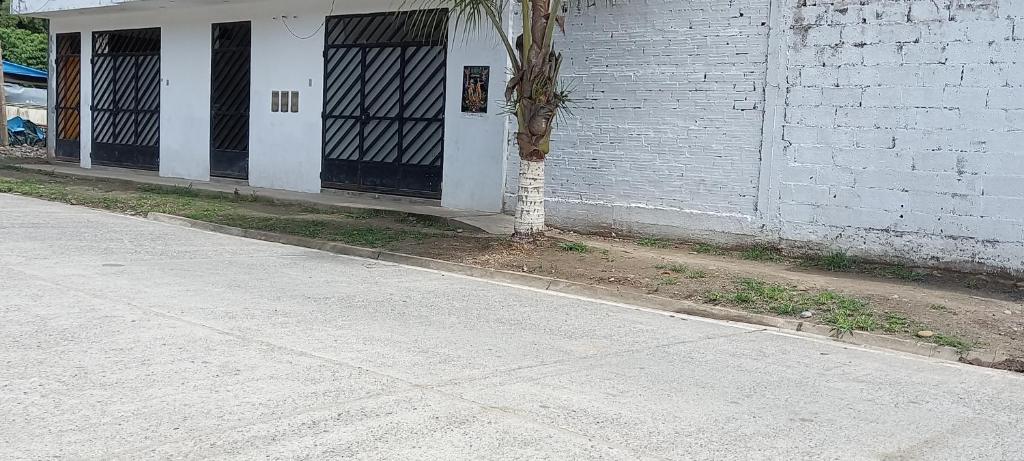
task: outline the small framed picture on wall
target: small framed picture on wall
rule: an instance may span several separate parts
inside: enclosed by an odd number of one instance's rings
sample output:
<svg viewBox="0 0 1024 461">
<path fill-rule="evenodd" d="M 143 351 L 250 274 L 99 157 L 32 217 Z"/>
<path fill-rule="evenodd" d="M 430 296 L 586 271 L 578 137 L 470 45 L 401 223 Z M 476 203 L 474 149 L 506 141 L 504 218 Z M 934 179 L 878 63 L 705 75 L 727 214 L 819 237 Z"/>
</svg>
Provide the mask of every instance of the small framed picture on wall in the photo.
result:
<svg viewBox="0 0 1024 461">
<path fill-rule="evenodd" d="M 464 66 L 464 78 L 462 100 L 462 112 L 467 113 L 487 113 L 488 99 L 488 90 L 490 69 L 489 66 Z"/>
</svg>

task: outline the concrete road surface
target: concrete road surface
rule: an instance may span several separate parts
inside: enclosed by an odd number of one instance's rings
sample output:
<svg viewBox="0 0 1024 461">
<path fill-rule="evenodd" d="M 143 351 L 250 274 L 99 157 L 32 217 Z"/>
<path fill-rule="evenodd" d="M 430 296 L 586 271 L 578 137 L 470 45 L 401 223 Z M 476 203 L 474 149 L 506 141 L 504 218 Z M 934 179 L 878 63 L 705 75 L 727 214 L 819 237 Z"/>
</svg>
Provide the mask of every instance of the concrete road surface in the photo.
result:
<svg viewBox="0 0 1024 461">
<path fill-rule="evenodd" d="M 98 211 L 0 194 L 0 459 L 145 459 L 149 458 L 306 459 L 926 459 L 1024 460 L 1024 376 L 892 353 L 851 348 L 829 342 L 528 290 L 445 274 L 186 229 Z"/>
</svg>

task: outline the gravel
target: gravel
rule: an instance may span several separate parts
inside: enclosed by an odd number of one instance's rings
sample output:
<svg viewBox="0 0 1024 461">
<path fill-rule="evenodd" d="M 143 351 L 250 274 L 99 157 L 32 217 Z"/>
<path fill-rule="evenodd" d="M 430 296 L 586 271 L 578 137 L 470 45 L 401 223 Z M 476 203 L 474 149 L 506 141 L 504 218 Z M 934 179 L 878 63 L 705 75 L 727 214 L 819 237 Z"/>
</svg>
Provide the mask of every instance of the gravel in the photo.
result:
<svg viewBox="0 0 1024 461">
<path fill-rule="evenodd" d="M 42 146 L 29 146 L 21 145 L 19 146 L 0 147 L 0 158 L 46 158 L 46 149 Z"/>
</svg>

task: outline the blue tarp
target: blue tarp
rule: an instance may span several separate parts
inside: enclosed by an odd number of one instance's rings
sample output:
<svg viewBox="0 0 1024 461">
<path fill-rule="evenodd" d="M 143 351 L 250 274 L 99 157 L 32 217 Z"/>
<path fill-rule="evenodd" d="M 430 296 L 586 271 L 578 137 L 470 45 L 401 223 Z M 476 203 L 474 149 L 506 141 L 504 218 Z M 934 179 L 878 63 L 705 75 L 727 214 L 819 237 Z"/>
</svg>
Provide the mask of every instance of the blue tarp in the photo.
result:
<svg viewBox="0 0 1024 461">
<path fill-rule="evenodd" d="M 3 63 L 3 71 L 5 75 L 20 76 L 24 78 L 37 79 L 45 79 L 49 76 L 47 72 L 14 63 L 4 60 Z"/>
<path fill-rule="evenodd" d="M 8 128 L 10 145 L 40 145 L 45 143 L 45 138 L 46 134 L 44 129 L 27 120 L 17 116 L 8 120 Z"/>
</svg>

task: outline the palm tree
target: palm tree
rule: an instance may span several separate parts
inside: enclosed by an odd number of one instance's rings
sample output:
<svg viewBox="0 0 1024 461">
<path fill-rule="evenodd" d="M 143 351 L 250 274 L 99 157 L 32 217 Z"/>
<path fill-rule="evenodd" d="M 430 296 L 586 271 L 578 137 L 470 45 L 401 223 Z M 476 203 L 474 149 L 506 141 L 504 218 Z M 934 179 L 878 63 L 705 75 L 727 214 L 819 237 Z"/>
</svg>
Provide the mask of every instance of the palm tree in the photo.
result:
<svg viewBox="0 0 1024 461">
<path fill-rule="evenodd" d="M 505 94 L 509 110 L 518 119 L 516 136 L 520 159 L 520 166 L 514 232 L 514 239 L 529 241 L 545 230 L 544 197 L 544 161 L 550 150 L 550 143 L 554 120 L 567 103 L 567 92 L 559 86 L 559 74 L 563 56 L 554 50 L 555 28 L 563 29 L 562 0 L 518 0 L 522 19 L 522 34 L 513 42 L 504 29 L 502 19 L 509 0 L 410 0 L 418 7 L 446 9 L 456 27 L 473 28 L 491 26 L 508 52 L 511 64 L 511 76 Z"/>
</svg>

